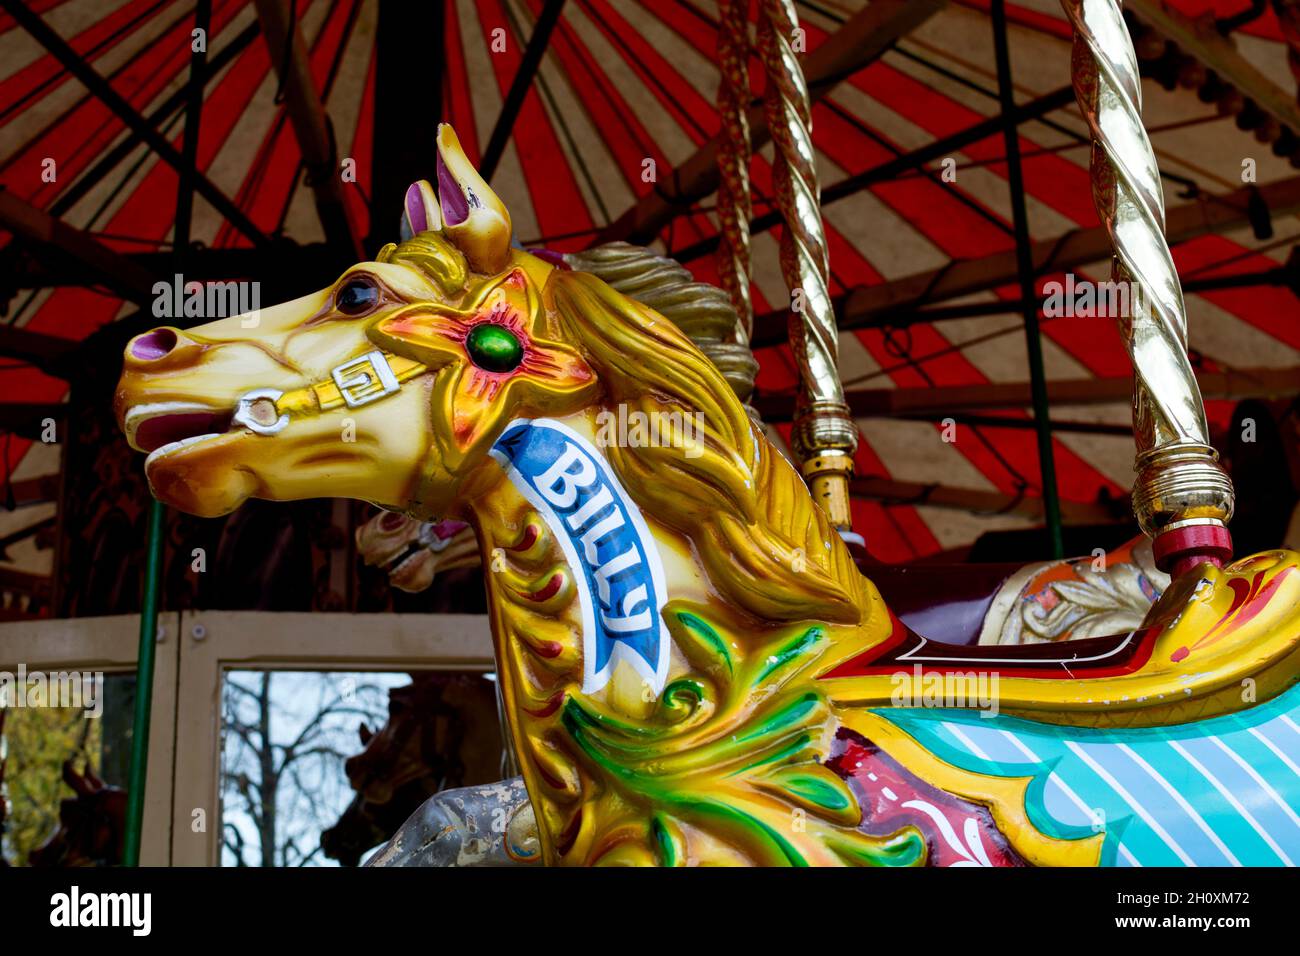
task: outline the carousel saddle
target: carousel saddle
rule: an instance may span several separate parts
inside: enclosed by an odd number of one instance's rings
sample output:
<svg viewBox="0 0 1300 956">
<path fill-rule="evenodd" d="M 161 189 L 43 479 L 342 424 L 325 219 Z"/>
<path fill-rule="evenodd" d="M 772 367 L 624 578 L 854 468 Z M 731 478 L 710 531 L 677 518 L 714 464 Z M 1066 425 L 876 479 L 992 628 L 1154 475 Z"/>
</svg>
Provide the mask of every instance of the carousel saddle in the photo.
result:
<svg viewBox="0 0 1300 956">
<path fill-rule="evenodd" d="M 937 633 L 920 634 L 891 608 L 894 625 L 891 637 L 822 675 L 828 679 L 849 679 L 852 688 L 836 694 L 842 700 L 889 701 L 898 686 L 898 674 L 914 672 L 918 682 L 934 675 L 979 673 L 991 676 L 999 710 L 1041 721 L 1089 726 L 1154 726 L 1215 717 L 1244 710 L 1279 695 L 1300 680 L 1300 553 L 1270 550 L 1220 569 L 1208 563 L 1172 583 L 1138 626 L 1115 633 L 1079 639 L 1007 645 L 946 641 Z"/>
</svg>

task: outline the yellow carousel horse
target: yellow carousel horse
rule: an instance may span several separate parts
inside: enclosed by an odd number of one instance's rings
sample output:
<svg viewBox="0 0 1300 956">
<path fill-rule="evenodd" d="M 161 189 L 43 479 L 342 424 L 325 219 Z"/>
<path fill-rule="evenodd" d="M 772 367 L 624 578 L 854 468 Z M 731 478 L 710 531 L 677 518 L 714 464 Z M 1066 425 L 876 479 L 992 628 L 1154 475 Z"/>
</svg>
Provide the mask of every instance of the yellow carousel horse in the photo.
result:
<svg viewBox="0 0 1300 956">
<path fill-rule="evenodd" d="M 356 497 L 420 520 L 463 520 L 473 526 L 481 552 L 505 711 L 547 864 L 986 865 L 1287 864 L 1300 860 L 1300 572 L 1300 555 L 1283 550 L 1179 573 L 1137 629 L 1077 641 L 951 646 L 912 632 L 891 612 L 793 468 L 757 428 L 723 376 L 673 323 L 594 278 L 513 247 L 510 216 L 444 125 L 439 129 L 437 187 L 419 181 L 407 191 L 401 238 L 314 295 L 188 330 L 161 327 L 130 342 L 116 401 L 126 439 L 143 453 L 152 490 L 164 503 L 201 516 L 226 514 L 250 497 L 283 500 L 322 496 Z"/>
</svg>

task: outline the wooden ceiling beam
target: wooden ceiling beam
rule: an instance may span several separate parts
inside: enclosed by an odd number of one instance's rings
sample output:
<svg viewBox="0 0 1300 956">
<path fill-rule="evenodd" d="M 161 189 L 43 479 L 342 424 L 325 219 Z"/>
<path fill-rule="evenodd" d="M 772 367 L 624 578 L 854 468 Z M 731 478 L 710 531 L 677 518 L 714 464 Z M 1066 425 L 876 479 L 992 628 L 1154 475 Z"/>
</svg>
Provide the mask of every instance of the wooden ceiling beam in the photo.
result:
<svg viewBox="0 0 1300 956">
<path fill-rule="evenodd" d="M 0 190 L 0 224 L 28 242 L 33 252 L 49 254 L 74 262 L 84 271 L 83 280 L 87 284 L 103 284 L 123 298 L 142 304 L 152 302 L 155 276 L 122 254 L 111 249 L 86 232 L 71 226 L 26 202 L 9 190 Z"/>
<path fill-rule="evenodd" d="M 322 283 L 327 281 L 332 264 L 330 247 L 325 243 L 310 243 L 299 245 L 287 241 L 276 243 L 268 250 L 243 247 L 190 249 L 185 260 L 185 280 L 204 281 L 243 279 L 262 279 L 264 289 L 268 280 L 285 273 L 314 276 Z M 88 281 L 85 269 L 79 264 L 62 263 L 23 254 L 24 250 L 18 247 L 3 264 L 6 287 L 14 289 L 49 288 L 86 285 Z M 170 252 L 131 252 L 117 255 L 150 276 L 172 276 L 177 258 Z"/>
<path fill-rule="evenodd" d="M 166 136 L 156 129 L 102 76 L 36 13 L 20 0 L 0 0 L 0 6 L 94 95 L 147 144 L 156 155 L 180 174 L 192 177 L 194 188 L 238 230 L 259 247 L 265 247 L 270 241 L 242 210 L 204 174 L 185 163 L 181 154 Z"/>
<path fill-rule="evenodd" d="M 944 417 L 975 409 L 1026 408 L 1032 404 L 1030 382 L 1023 382 L 917 388 L 851 389 L 846 392 L 846 399 L 855 417 Z M 1198 373 L 1197 377 L 1204 399 L 1284 398 L 1300 394 L 1300 368 L 1256 368 L 1222 372 Z M 1125 376 L 1115 377 L 1048 381 L 1048 398 L 1052 405 L 1079 405 L 1127 403 L 1131 400 L 1132 379 Z M 789 421 L 791 403 L 788 395 L 759 395 L 753 401 L 766 422 Z"/>
<path fill-rule="evenodd" d="M 924 306 L 1013 284 L 1018 278 L 1015 249 L 1011 248 L 980 258 L 955 260 L 946 266 L 875 285 L 854 287 L 837 302 L 838 326 L 842 330 L 906 323 L 916 310 Z M 1219 196 L 1204 196 L 1170 210 L 1167 217 L 1166 235 L 1171 246 L 1203 235 L 1223 233 L 1251 224 L 1248 208 L 1255 188 L 1250 186 Z M 1104 227 L 1077 228 L 1056 238 L 1035 242 L 1031 248 L 1035 275 L 1050 274 L 1109 259 L 1113 252 Z M 1274 217 L 1300 212 L 1300 175 L 1258 187 L 1258 194 Z M 774 312 L 757 317 L 752 343 L 756 347 L 786 342 L 787 312 Z"/>
<path fill-rule="evenodd" d="M 75 350 L 78 343 L 72 340 L 30 331 L 26 329 L 0 323 L 0 356 L 27 362 L 50 374 L 57 375 L 58 364 Z"/>
<path fill-rule="evenodd" d="M 1177 45 L 1182 52 L 1191 56 L 1215 73 L 1279 122 L 1300 135 L 1300 108 L 1297 104 L 1294 92 L 1285 90 L 1248 62 L 1236 48 L 1231 39 L 1221 33 L 1213 16 L 1192 19 L 1161 0 L 1127 0 L 1125 7 L 1147 26 Z"/>
<path fill-rule="evenodd" d="M 276 67 L 284 93 L 285 104 L 307 171 L 307 182 L 314 195 L 317 212 L 328 241 L 349 263 L 366 259 L 361 239 L 350 218 L 333 137 L 324 107 L 314 82 L 297 20 L 291 14 L 286 0 L 254 0 L 271 60 Z"/>
<path fill-rule="evenodd" d="M 877 501 L 887 506 L 927 506 L 985 514 L 1013 515 L 1040 522 L 1044 519 L 1043 499 L 1035 495 L 1014 495 L 993 491 L 953 487 L 939 484 L 903 481 L 869 476 L 852 479 L 850 492 L 854 498 Z M 1060 506 L 1063 522 L 1073 525 L 1106 524 L 1129 516 L 1127 500 L 1119 499 L 1118 508 L 1102 503 L 1063 501 Z"/>
</svg>

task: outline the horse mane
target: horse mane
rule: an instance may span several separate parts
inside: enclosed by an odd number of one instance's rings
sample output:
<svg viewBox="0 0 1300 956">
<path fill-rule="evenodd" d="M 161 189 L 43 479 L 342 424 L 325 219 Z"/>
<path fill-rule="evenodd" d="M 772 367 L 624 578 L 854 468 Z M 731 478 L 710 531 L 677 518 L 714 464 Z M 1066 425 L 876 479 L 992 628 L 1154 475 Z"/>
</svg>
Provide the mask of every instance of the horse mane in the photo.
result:
<svg viewBox="0 0 1300 956">
<path fill-rule="evenodd" d="M 639 447 L 617 442 L 605 450 L 632 498 L 649 514 L 693 541 L 713 585 L 734 605 L 762 620 L 788 622 L 811 620 L 853 624 L 866 617 L 867 589 L 844 543 L 810 495 L 802 479 L 754 425 L 729 382 L 677 326 L 652 309 L 583 272 L 555 270 L 542 291 L 545 304 L 562 337 L 580 348 L 604 385 L 604 402 L 669 422 L 698 412 L 700 424 L 691 456 L 676 441 Z"/>
<path fill-rule="evenodd" d="M 679 327 L 719 370 L 742 401 L 747 401 L 753 391 L 758 366 L 739 326 L 738 317 L 728 295 L 716 286 L 698 280 L 675 259 L 659 255 L 645 247 L 624 242 L 610 242 L 581 251 L 562 254 L 562 259 L 570 269 L 591 273 L 617 291 L 659 313 Z M 757 421 L 757 412 L 751 408 L 749 412 Z"/>
</svg>

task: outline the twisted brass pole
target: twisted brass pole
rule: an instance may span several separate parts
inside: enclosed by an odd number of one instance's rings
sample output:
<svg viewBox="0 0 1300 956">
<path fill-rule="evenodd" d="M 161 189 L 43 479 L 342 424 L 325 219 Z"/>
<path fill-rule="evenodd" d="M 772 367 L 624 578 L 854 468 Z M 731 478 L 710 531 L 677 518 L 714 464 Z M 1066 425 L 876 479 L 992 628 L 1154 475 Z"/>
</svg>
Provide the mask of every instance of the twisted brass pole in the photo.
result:
<svg viewBox="0 0 1300 956">
<path fill-rule="evenodd" d="M 1074 29 L 1073 80 L 1077 99 L 1093 135 L 1091 170 L 1095 204 L 1114 248 L 1113 278 L 1129 291 L 1129 315 L 1118 317 L 1134 369 L 1133 415 L 1137 454 L 1132 504 L 1140 526 L 1152 538 L 1160 569 L 1177 574 L 1203 561 L 1219 563 L 1231 556 L 1231 539 L 1227 529 L 1234 503 L 1233 486 L 1210 443 L 1203 404 L 1187 353 L 1186 313 L 1181 287 L 1164 233 L 1165 215 L 1160 173 L 1141 118 L 1141 85 L 1134 48 L 1117 0 L 1060 0 Z"/>
<path fill-rule="evenodd" d="M 808 90 L 794 47 L 800 33 L 793 0 L 760 0 L 758 49 L 766 74 L 765 109 L 775 149 L 773 175 L 775 199 L 784 221 L 780 258 L 783 275 L 793 297 L 788 332 L 801 379 L 792 432 L 792 445 L 813 495 L 839 529 L 850 529 L 849 487 L 858 432 L 845 402 L 837 366 L 838 354 L 837 328 L 829 291 L 829 270 L 812 136 Z"/>
<path fill-rule="evenodd" d="M 720 175 L 717 208 L 720 225 L 720 242 L 718 253 L 720 284 L 727 293 L 735 310 L 743 342 L 747 343 L 752 332 L 753 310 L 750 289 L 750 221 L 752 217 L 749 170 L 751 146 L 748 118 L 750 91 L 748 72 L 749 41 L 748 32 L 748 0 L 721 0 L 717 48 L 719 57 L 720 79 L 717 100 L 721 123 L 720 145 L 718 162 Z"/>
</svg>

